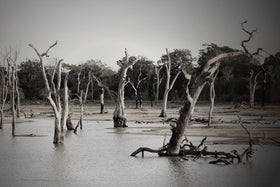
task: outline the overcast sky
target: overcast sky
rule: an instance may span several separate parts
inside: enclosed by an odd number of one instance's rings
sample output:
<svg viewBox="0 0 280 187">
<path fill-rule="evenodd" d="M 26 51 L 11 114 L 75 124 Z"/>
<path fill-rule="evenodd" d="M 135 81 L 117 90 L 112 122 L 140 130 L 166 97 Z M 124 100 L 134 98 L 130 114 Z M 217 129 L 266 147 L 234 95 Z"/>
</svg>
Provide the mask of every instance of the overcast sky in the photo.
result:
<svg viewBox="0 0 280 187">
<path fill-rule="evenodd" d="M 20 60 L 36 58 L 34 51 L 26 45 L 33 43 L 41 53 L 57 40 L 58 44 L 49 55 L 64 59 L 65 63 L 76 64 L 91 59 L 98 59 L 117 70 L 116 61 L 124 57 L 124 48 L 127 48 L 130 55 L 143 55 L 156 62 L 167 48 L 171 50 L 178 48 L 186 48 L 191 50 L 192 54 L 196 56 L 204 43 L 214 43 L 240 49 L 240 41 L 249 37 L 240 30 L 240 23 L 248 19 L 248 28 L 253 29 L 257 28 L 258 32 L 250 46 L 252 50 L 258 47 L 264 48 L 272 53 L 280 51 L 280 0 L 274 0 L 0 0 L 0 50 L 4 51 L 8 47 L 20 46 Z"/>
</svg>

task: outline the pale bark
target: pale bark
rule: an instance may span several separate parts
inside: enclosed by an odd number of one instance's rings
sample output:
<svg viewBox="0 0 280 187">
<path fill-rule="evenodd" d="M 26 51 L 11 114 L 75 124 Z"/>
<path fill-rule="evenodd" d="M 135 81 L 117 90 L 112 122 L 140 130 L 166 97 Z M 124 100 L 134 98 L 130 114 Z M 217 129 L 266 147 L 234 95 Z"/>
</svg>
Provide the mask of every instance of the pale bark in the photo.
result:
<svg viewBox="0 0 280 187">
<path fill-rule="evenodd" d="M 258 73 L 254 74 L 254 72 L 252 69 L 250 73 L 249 83 L 250 99 L 250 108 L 253 108 L 255 105 L 254 100 L 255 102 L 255 97 L 254 99 L 256 87 L 257 83 L 257 79 L 261 72 L 260 70 Z"/>
<path fill-rule="evenodd" d="M 103 114 L 104 112 L 104 89 L 105 88 L 101 87 L 100 100 L 100 105 L 101 109 L 100 107 L 100 113 Z"/>
<path fill-rule="evenodd" d="M 61 70 L 62 66 L 61 66 L 63 59 L 59 60 L 54 69 L 53 75 L 51 78 L 51 88 L 46 74 L 44 63 L 44 58 L 48 56 L 49 58 L 48 53 L 50 49 L 57 45 L 57 41 L 47 49 L 45 53 L 40 54 L 36 48 L 31 44 L 28 45 L 34 50 L 38 57 L 41 65 L 44 82 L 47 93 L 47 98 L 53 110 L 55 118 L 54 125 L 54 137 L 53 142 L 54 144 L 63 143 L 64 141 L 64 137 L 66 125 L 66 121 L 68 113 L 68 90 L 67 85 L 68 75 L 66 75 L 64 83 L 65 88 L 64 89 L 64 103 L 62 108 L 61 103 L 61 91 L 60 93 L 61 85 Z M 57 71 L 57 81 L 56 85 L 54 84 L 53 79 L 54 76 Z"/>
<path fill-rule="evenodd" d="M 91 71 L 89 71 L 88 76 L 88 80 L 87 85 L 85 90 L 85 94 L 84 95 L 83 90 L 80 90 L 80 86 L 81 82 L 80 77 L 81 72 L 78 73 L 78 78 L 77 81 L 78 79 L 77 93 L 80 95 L 78 95 L 80 106 L 80 129 L 84 128 L 83 127 L 83 122 L 84 106 L 85 102 L 86 104 L 87 98 L 89 87 L 91 83 Z"/>
<path fill-rule="evenodd" d="M 171 59 L 167 48 L 166 51 L 168 59 L 168 63 L 166 64 L 165 65 L 167 79 L 166 77 L 166 84 L 163 98 L 162 103 L 162 107 L 160 115 L 160 117 L 166 117 L 166 112 L 168 99 L 168 95 L 169 93 L 172 89 L 174 84 L 178 77 L 181 72 L 181 70 L 178 71 L 172 81 L 170 85 L 170 79 L 171 75 L 170 77 L 171 69 Z"/>
<path fill-rule="evenodd" d="M 104 93 L 105 95 L 104 91 L 106 90 L 113 101 L 116 102 L 116 99 L 112 93 L 112 92 L 109 88 L 109 87 L 103 84 L 100 79 L 99 79 L 93 74 L 92 73 L 92 78 L 96 81 L 98 86 L 101 88 L 100 97 L 100 110 L 101 108 L 100 113 L 103 114 L 104 112 Z"/>
<path fill-rule="evenodd" d="M 15 132 L 16 118 L 15 99 L 15 88 L 16 76 L 15 78 L 16 70 L 16 62 L 18 55 L 17 50 L 15 53 L 15 57 L 12 59 L 11 55 L 7 60 L 8 64 L 8 68 L 9 74 L 8 72 L 9 79 L 10 97 L 10 106 L 12 114 L 12 136 L 15 136 Z"/>
<path fill-rule="evenodd" d="M 168 144 L 164 146 L 158 151 L 155 151 L 161 156 L 177 156 L 185 150 L 180 148 L 183 141 L 183 137 L 191 117 L 195 106 L 201 92 L 203 88 L 207 82 L 215 73 L 220 65 L 219 61 L 225 58 L 232 57 L 240 55 L 245 55 L 251 57 L 258 54 L 259 50 L 253 54 L 249 53 L 244 44 L 246 42 L 250 41 L 251 37 L 250 34 L 249 41 L 243 40 L 241 44 L 245 52 L 241 51 L 237 51 L 228 53 L 224 53 L 220 54 L 209 60 L 207 62 L 193 84 L 191 89 L 189 89 L 189 84 L 191 79 L 191 75 L 183 71 L 185 78 L 188 79 L 185 91 L 186 91 L 186 100 L 184 105 L 181 109 L 179 113 L 179 117 L 175 125 L 172 125 L 172 134 Z M 248 158 L 252 152 L 251 145 L 242 155 L 246 154 Z M 243 25 L 245 22 L 241 23 L 242 28 L 244 28 Z M 135 151 L 133 157 L 138 153 Z M 138 149 L 143 152 L 144 150 Z M 249 32 L 249 34 L 253 32 Z"/>
<path fill-rule="evenodd" d="M 212 121 L 212 114 L 214 106 L 215 98 L 216 94 L 215 93 L 215 80 L 219 72 L 218 69 L 217 71 L 212 79 L 209 80 L 210 92 L 210 100 L 211 102 L 209 111 L 208 116 L 208 126 L 210 126 Z"/>
<path fill-rule="evenodd" d="M 160 77 L 160 71 L 162 70 L 163 66 L 160 66 L 158 65 L 153 67 L 155 67 L 155 73 L 157 78 L 155 79 L 157 79 L 156 86 L 156 94 L 155 98 L 156 104 L 158 103 L 159 93 L 159 88 L 161 83 L 163 79 L 161 78 Z"/>
<path fill-rule="evenodd" d="M 114 127 L 127 127 L 126 124 L 126 117 L 124 99 L 124 88 L 127 83 L 126 76 L 127 78 L 127 70 L 133 66 L 138 60 L 138 59 L 131 61 L 129 61 L 129 57 L 128 56 L 126 48 L 125 50 L 125 60 L 120 64 L 121 66 L 121 75 L 118 88 L 117 98 L 116 107 L 114 113 L 113 112 Z"/>
<path fill-rule="evenodd" d="M 193 109 L 195 106 L 201 92 L 207 82 L 207 80 L 213 76 L 217 70 L 220 64 L 219 62 L 220 60 L 225 58 L 232 57 L 240 55 L 247 55 L 249 54 L 242 52 L 244 51 L 236 51 L 238 52 L 225 53 L 218 55 L 207 62 L 202 71 L 195 82 L 192 87 L 191 92 L 189 92 L 188 84 L 189 84 L 190 79 L 190 75 L 185 74 L 185 77 L 188 81 L 189 79 L 186 89 L 187 98 L 183 107 L 180 111 L 180 115 L 177 121 L 175 126 L 172 128 L 172 135 L 169 142 L 168 154 L 173 155 L 178 155 L 180 150 L 180 145 L 182 141 L 184 134 L 185 131 L 188 125 L 190 119 L 192 115 Z"/>
<path fill-rule="evenodd" d="M 20 97 L 19 86 L 18 79 L 17 70 L 15 73 L 15 80 L 16 78 L 15 85 L 15 89 L 17 97 L 17 102 L 16 107 L 17 105 L 16 110 L 16 114 L 19 119 L 20 115 Z"/>
<path fill-rule="evenodd" d="M 6 67 L 7 57 L 9 55 L 5 55 L 4 54 L 2 63 L 3 67 L 2 66 L 0 74 L 1 78 L 1 85 L 0 89 L 1 89 L 0 97 L 1 101 L 0 99 L 1 104 L 0 109 L 0 118 L 1 116 L 0 123 L 0 129 L 4 128 L 3 127 L 4 109 L 6 102 L 9 90 L 9 73 L 10 73 Z"/>
</svg>

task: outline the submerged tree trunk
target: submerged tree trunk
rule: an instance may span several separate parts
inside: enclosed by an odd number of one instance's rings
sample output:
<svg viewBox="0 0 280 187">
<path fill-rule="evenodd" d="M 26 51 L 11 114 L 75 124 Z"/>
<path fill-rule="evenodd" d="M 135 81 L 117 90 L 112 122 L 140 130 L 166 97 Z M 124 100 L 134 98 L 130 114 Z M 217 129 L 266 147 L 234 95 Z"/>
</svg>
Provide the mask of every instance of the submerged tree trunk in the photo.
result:
<svg viewBox="0 0 280 187">
<path fill-rule="evenodd" d="M 124 67 L 121 74 L 121 79 L 119 83 L 118 93 L 116 107 L 114 113 L 113 112 L 114 127 L 127 127 L 126 122 L 126 117 L 124 101 L 124 89 L 126 81 L 126 73 L 128 68 L 126 68 Z"/>
<path fill-rule="evenodd" d="M 40 61 L 45 86 L 47 93 L 47 98 L 53 110 L 55 116 L 54 125 L 54 134 L 53 143 L 56 144 L 63 143 L 64 141 L 64 136 L 66 128 L 66 121 L 68 114 L 68 89 L 67 85 L 68 77 L 68 73 L 66 74 L 64 82 L 64 93 L 63 98 L 64 102 L 62 107 L 61 102 L 61 94 L 62 96 L 61 87 L 61 83 L 62 59 L 58 60 L 58 63 L 56 62 L 53 73 L 51 77 L 51 81 L 49 81 L 47 76 L 46 73 L 44 63 L 44 57 L 48 57 L 48 53 L 50 49 L 57 45 L 57 41 L 47 49 L 44 53 L 40 54 L 36 48 L 31 44 L 29 44 L 29 47 L 33 48 L 33 49 L 37 55 Z M 55 85 L 54 78 L 54 77 L 57 72 L 57 80 Z"/>
<path fill-rule="evenodd" d="M 16 116 L 15 99 L 15 70 L 16 66 L 15 59 L 13 62 L 10 57 L 9 60 L 9 79 L 10 95 L 10 104 L 12 115 L 12 136 L 15 136 L 15 132 Z"/>
<path fill-rule="evenodd" d="M 183 107 L 180 111 L 180 115 L 175 126 L 172 129 L 172 135 L 169 141 L 167 152 L 167 154 L 172 155 L 178 155 L 180 151 L 180 147 L 184 134 L 189 122 L 193 112 L 193 110 L 195 106 L 200 94 L 202 90 L 206 84 L 208 79 L 212 77 L 214 75 L 220 64 L 219 60 L 226 58 L 235 56 L 240 55 L 247 55 L 247 54 L 241 51 L 236 51 L 238 52 L 226 53 L 221 54 L 209 60 L 198 77 L 191 90 L 192 90 L 190 94 L 188 86 L 191 78 L 191 75 L 190 75 L 185 72 L 184 73 L 185 77 L 188 81 L 188 83 L 186 87 L 186 90 L 187 98 Z"/>
<path fill-rule="evenodd" d="M 125 48 L 125 60 L 120 64 L 121 66 L 121 75 L 118 87 L 118 91 L 117 96 L 116 106 L 115 110 L 113 114 L 114 127 L 127 127 L 126 122 L 126 117 L 124 101 L 124 90 L 125 86 L 129 81 L 126 80 L 127 72 L 127 70 L 133 66 L 138 60 L 139 59 L 137 59 L 130 61 L 127 53 L 127 51 Z"/>
<path fill-rule="evenodd" d="M 243 55 L 251 57 L 259 53 L 260 49 L 259 48 L 257 52 L 250 54 L 246 48 L 245 43 L 250 41 L 252 35 L 255 31 L 250 32 L 244 29 L 243 25 L 247 22 L 243 22 L 241 25 L 243 30 L 249 35 L 249 39 L 242 41 L 241 44 L 245 52 L 241 51 L 237 51 L 228 53 L 223 53 L 216 56 L 207 61 L 207 62 L 193 84 L 191 89 L 188 87 L 191 79 L 191 75 L 190 75 L 183 70 L 184 75 L 187 80 L 187 84 L 185 89 L 186 95 L 186 100 L 184 106 L 180 109 L 179 117 L 175 125 L 172 125 L 172 135 L 170 139 L 168 144 L 163 146 L 160 150 L 151 150 L 157 153 L 161 156 L 176 156 L 180 155 L 180 151 L 184 152 L 184 146 L 181 150 L 181 146 L 184 134 L 189 122 L 192 115 L 193 110 L 195 106 L 199 96 L 203 88 L 207 82 L 215 73 L 220 65 L 219 61 L 225 58 L 232 57 L 240 55 Z M 135 156 L 140 151 L 150 151 L 145 148 L 139 149 L 132 153 L 131 156 Z M 251 145 L 244 154 L 248 155 L 252 153 Z"/>
</svg>

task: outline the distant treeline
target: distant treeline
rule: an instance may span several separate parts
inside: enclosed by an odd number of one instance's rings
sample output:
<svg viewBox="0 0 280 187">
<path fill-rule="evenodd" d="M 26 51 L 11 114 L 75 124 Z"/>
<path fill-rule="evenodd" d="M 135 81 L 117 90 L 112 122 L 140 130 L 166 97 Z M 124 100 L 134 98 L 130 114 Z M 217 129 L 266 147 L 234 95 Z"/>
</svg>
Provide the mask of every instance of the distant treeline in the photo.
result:
<svg viewBox="0 0 280 187">
<path fill-rule="evenodd" d="M 265 98 L 265 102 L 269 103 L 274 102 L 280 102 L 280 52 L 265 58 L 264 62 L 259 59 L 242 56 L 227 59 L 221 62 L 221 66 L 215 82 L 216 98 L 217 101 L 249 102 L 249 80 L 252 73 L 259 74 L 256 80 L 257 82 L 255 97 L 256 103 L 261 103 L 263 98 Z M 89 71 L 113 92 L 117 92 L 120 75 L 120 71 L 116 72 L 99 60 L 90 60 L 82 64 L 76 65 L 63 64 L 63 68 L 65 72 L 69 72 L 69 79 L 68 83 L 70 95 L 72 100 L 76 98 L 78 79 L 78 73 L 81 81 L 80 88 L 86 87 L 88 80 L 88 73 Z M 139 61 L 129 70 L 127 78 L 135 87 L 139 80 L 143 79 L 137 89 L 141 90 L 143 100 L 155 100 L 156 92 L 157 77 L 155 73 L 155 68 L 162 67 L 159 74 L 160 79 L 159 94 L 159 99 L 162 99 L 165 87 L 166 73 L 164 63 L 166 59 L 166 55 L 162 55 L 158 62 L 154 62 L 144 57 L 138 57 Z M 198 59 L 193 59 L 189 61 L 191 55 L 189 50 L 185 49 L 179 49 L 173 50 L 170 54 L 172 63 L 171 78 L 179 71 L 180 67 L 184 65 L 186 70 L 194 76 L 198 75 L 201 70 L 202 65 L 206 63 L 209 59 L 222 52 L 229 52 L 237 50 L 227 47 L 220 47 L 214 44 L 206 44 L 204 49 L 200 50 Z M 40 100 L 45 98 L 45 87 L 39 62 L 35 60 L 26 60 L 18 66 L 19 85 L 21 90 L 21 98 L 28 100 Z M 182 100 L 185 96 L 185 87 L 186 81 L 181 73 L 169 95 L 169 100 Z M 99 99 L 101 90 L 96 81 L 92 78 L 92 83 L 89 89 L 88 100 L 95 100 Z M 135 99 L 135 90 L 129 83 L 126 87 L 125 96 L 128 99 Z M 206 86 L 200 96 L 200 100 L 209 100 L 209 86 Z M 47 70 L 48 76 L 52 76 L 54 60 L 49 62 Z M 106 91 L 105 90 L 105 99 L 112 99 Z"/>
</svg>

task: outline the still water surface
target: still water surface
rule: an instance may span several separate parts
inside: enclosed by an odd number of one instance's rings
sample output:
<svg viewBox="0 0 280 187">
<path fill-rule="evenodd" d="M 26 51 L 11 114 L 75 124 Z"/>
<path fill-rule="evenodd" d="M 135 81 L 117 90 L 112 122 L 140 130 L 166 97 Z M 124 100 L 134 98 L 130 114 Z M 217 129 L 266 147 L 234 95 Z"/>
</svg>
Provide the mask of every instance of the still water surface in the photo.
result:
<svg viewBox="0 0 280 187">
<path fill-rule="evenodd" d="M 144 158 L 140 157 L 130 157 L 129 155 L 140 146 L 147 146 L 152 148 L 156 148 L 162 145 L 163 140 L 163 136 L 141 135 L 136 135 L 117 133 L 119 131 L 128 131 L 133 129 L 112 129 L 112 122 L 106 122 L 84 121 L 84 130 L 79 130 L 77 134 L 67 133 L 64 145 L 57 147 L 52 144 L 53 132 L 53 120 L 39 120 L 17 124 L 16 134 L 34 134 L 49 135 L 45 137 L 11 137 L 11 129 L 9 124 L 4 125 L 4 129 L 0 131 L 0 186 L 10 187 L 23 186 L 29 187 L 36 186 L 65 186 L 69 187 L 76 186 L 142 186 L 146 187 L 151 186 L 264 186 L 280 186 L 280 147 L 274 146 L 255 147 L 257 150 L 252 160 L 245 164 L 235 164 L 228 166 L 220 166 L 207 164 L 211 159 L 200 159 L 196 161 L 184 161 L 177 158 L 160 158 L 153 154 L 146 153 Z M 216 151 L 223 150 L 227 151 L 233 149 L 241 150 L 248 145 L 213 145 L 208 148 Z M 200 138 L 191 137 L 191 140 L 195 143 L 199 143 Z M 128 125 L 136 126 L 133 123 Z"/>
</svg>

